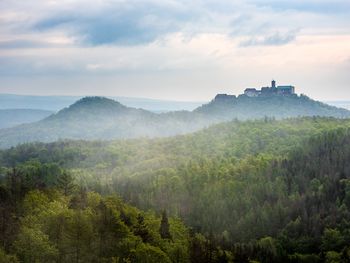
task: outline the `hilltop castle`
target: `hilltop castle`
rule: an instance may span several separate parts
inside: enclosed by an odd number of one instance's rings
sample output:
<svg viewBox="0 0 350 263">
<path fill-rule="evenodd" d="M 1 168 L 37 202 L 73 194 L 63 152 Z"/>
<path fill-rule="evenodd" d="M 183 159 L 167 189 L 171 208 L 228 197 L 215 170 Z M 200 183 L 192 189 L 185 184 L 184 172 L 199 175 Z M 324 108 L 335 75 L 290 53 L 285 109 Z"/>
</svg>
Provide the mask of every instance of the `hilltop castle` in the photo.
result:
<svg viewBox="0 0 350 263">
<path fill-rule="evenodd" d="M 258 90 L 255 88 L 249 88 L 245 89 L 244 94 L 250 97 L 266 96 L 277 95 L 283 96 L 294 95 L 295 93 L 295 87 L 290 85 L 284 86 L 276 86 L 276 81 L 274 80 L 272 80 L 271 85 L 271 87 L 263 87 L 259 90 Z"/>
<path fill-rule="evenodd" d="M 282 96 L 296 96 L 295 91 L 295 87 L 290 85 L 278 86 L 276 86 L 276 81 L 272 79 L 271 86 L 272 87 L 263 87 L 259 90 L 255 88 L 249 88 L 245 89 L 244 94 L 239 95 L 238 97 L 242 96 L 255 97 L 261 97 Z M 215 98 L 215 100 L 225 101 L 229 102 L 237 98 L 235 95 L 221 94 L 217 94 Z"/>
</svg>

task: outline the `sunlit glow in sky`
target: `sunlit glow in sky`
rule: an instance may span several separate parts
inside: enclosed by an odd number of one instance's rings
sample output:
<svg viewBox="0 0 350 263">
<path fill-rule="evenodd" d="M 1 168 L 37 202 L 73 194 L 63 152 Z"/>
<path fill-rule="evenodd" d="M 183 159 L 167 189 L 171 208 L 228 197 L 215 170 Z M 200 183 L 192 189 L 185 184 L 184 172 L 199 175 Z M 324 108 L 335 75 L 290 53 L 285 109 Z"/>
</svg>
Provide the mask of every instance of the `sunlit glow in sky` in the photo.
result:
<svg viewBox="0 0 350 263">
<path fill-rule="evenodd" d="M 276 79 L 278 84 L 290 84 L 295 86 L 298 92 L 320 100 L 350 100 L 350 0 L 344 0 L 185 0 L 28 0 L 24 1 L 2 0 L 0 4 L 0 93 L 51 95 L 95 95 L 141 97 L 178 100 L 202 101 L 211 99 L 218 93 L 240 94 L 246 87 L 259 87 L 268 85 L 272 79 Z"/>
</svg>

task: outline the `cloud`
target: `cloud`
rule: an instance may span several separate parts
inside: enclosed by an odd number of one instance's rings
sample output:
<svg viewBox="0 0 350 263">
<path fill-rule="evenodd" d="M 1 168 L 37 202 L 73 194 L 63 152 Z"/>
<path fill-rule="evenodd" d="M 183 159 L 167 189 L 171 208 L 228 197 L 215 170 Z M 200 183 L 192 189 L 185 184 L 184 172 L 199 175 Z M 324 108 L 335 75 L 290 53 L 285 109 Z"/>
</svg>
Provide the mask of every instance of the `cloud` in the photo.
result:
<svg viewBox="0 0 350 263">
<path fill-rule="evenodd" d="M 234 38 L 243 36 L 250 39 L 251 44 L 269 45 L 275 43 L 282 44 L 292 40 L 292 36 L 273 35 L 277 32 L 287 32 L 297 28 L 308 29 L 314 33 L 326 29 L 330 31 L 335 27 L 345 32 L 349 31 L 350 21 L 342 14 L 350 11 L 350 2 L 346 0 L 297 0 L 293 1 L 281 0 L 237 0 L 233 1 L 225 0 L 195 0 L 191 1 L 179 0 L 114 0 L 104 1 L 82 0 L 41 1 L 37 0 L 15 1 L 0 1 L 0 36 L 4 39 L 13 37 L 25 39 L 28 35 L 34 35 L 40 43 L 40 36 L 60 32 L 75 40 L 76 46 L 97 46 L 104 45 L 133 46 L 146 45 L 156 41 L 160 41 L 171 34 L 178 33 L 186 34 L 190 38 L 203 33 L 218 33 L 228 35 Z M 13 42 L 13 47 L 25 48 L 25 40 L 21 44 Z M 251 36 L 267 36 L 265 40 L 255 39 Z M 27 42 L 29 48 L 34 44 Z"/>
<path fill-rule="evenodd" d="M 146 1 L 142 2 L 130 1 L 130 2 L 125 1 L 107 5 L 105 5 L 92 12 L 81 12 L 71 11 L 67 13 L 66 9 L 63 15 L 60 11 L 54 15 L 42 19 L 36 23 L 33 28 L 40 31 L 48 31 L 54 29 L 64 29 L 79 39 L 81 44 L 98 45 L 112 44 L 123 45 L 136 45 L 149 43 L 169 33 L 178 31 L 182 28 L 183 24 L 195 18 L 194 13 L 185 8 L 180 5 L 166 4 L 154 1 Z"/>
<path fill-rule="evenodd" d="M 250 0 L 248 2 L 260 7 L 268 7 L 278 11 L 293 10 L 303 12 L 315 13 L 328 14 L 343 14 L 350 13 L 350 2 L 347 0 L 292 0 L 294 1 L 286 0 Z"/>
<path fill-rule="evenodd" d="M 0 50 L 3 49 L 31 49 L 36 48 L 34 49 L 47 48 L 51 48 L 64 47 L 70 44 L 72 44 L 72 40 L 68 40 L 70 39 L 55 37 L 57 38 L 38 40 L 22 39 L 6 40 L 0 41 Z"/>
<path fill-rule="evenodd" d="M 10 76 L 14 78 L 21 76 L 33 77 L 38 75 L 43 76 L 50 76 L 57 75 L 55 76 L 65 75 L 76 74 L 80 72 L 76 62 L 74 65 L 71 61 L 66 61 L 55 58 L 48 59 L 44 56 L 26 55 L 27 56 L 14 55 L 10 56 L 0 56 L 0 76 L 5 77 L 9 77 Z"/>
<path fill-rule="evenodd" d="M 10 40 L 0 41 L 0 49 L 10 49 L 29 48 L 35 48 L 46 47 L 48 43 L 44 43 L 39 41 L 34 41 L 23 39 L 19 39 L 21 40 Z"/>
<path fill-rule="evenodd" d="M 296 39 L 296 31 L 292 31 L 290 32 L 285 33 L 287 34 L 282 34 L 278 32 L 275 32 L 274 34 L 263 37 L 256 37 L 250 38 L 247 40 L 242 41 L 240 44 L 241 47 L 258 46 L 277 46 L 284 45 L 288 44 L 292 42 Z"/>
</svg>

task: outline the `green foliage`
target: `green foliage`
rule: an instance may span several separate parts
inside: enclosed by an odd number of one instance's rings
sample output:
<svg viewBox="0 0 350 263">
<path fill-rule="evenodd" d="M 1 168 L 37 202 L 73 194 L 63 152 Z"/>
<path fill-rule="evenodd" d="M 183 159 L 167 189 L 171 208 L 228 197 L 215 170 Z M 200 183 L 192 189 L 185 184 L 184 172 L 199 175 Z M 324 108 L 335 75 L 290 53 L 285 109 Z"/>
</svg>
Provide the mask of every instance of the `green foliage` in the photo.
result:
<svg viewBox="0 0 350 263">
<path fill-rule="evenodd" d="M 257 243 L 257 247 L 259 251 L 258 256 L 259 257 L 261 262 L 265 262 L 266 260 L 271 261 L 275 261 L 275 260 L 278 256 L 277 246 L 276 245 L 276 241 L 271 237 L 267 237 L 260 239 Z"/>
<path fill-rule="evenodd" d="M 135 235 L 140 237 L 141 238 L 143 242 L 148 243 L 148 242 L 152 242 L 152 236 L 147 227 L 147 226 L 144 221 L 144 216 L 140 214 L 137 217 L 137 223 L 134 229 L 134 233 Z"/>
<path fill-rule="evenodd" d="M 344 246 L 344 240 L 339 230 L 326 228 L 324 231 L 322 238 L 322 249 L 325 251 L 340 251 Z"/>
<path fill-rule="evenodd" d="M 328 118 L 303 118 L 278 121 L 269 119 L 243 122 L 235 121 L 214 126 L 194 134 L 160 139 L 145 139 L 105 142 L 91 142 L 71 141 L 48 144 L 27 144 L 0 153 L 1 166 L 1 222 L 7 222 L 0 235 L 6 253 L 10 253 L 13 247 L 18 258 L 23 261 L 30 253 L 19 249 L 18 242 L 33 239 L 37 246 L 49 246 L 48 255 L 32 254 L 36 257 L 63 262 L 124 261 L 134 262 L 141 259 L 177 262 L 320 262 L 340 260 L 347 262 L 350 239 L 350 163 L 350 121 Z M 192 228 L 190 232 L 183 222 Z M 161 217 L 156 217 L 164 211 Z"/>
<path fill-rule="evenodd" d="M 165 209 L 162 213 L 161 223 L 160 226 L 160 230 L 159 230 L 161 238 L 164 239 L 168 239 L 170 240 L 172 238 L 170 232 L 170 228 L 166 211 Z"/>
<path fill-rule="evenodd" d="M 292 263 L 316 263 L 321 262 L 321 260 L 319 256 L 314 254 L 294 254 L 289 256 L 289 261 Z"/>
<path fill-rule="evenodd" d="M 160 249 L 156 247 L 147 244 L 143 244 L 139 246 L 134 250 L 132 251 L 131 252 L 130 258 L 132 262 L 138 262 L 151 263 L 155 262 L 166 263 L 171 263 L 171 261 L 167 255 Z"/>
<path fill-rule="evenodd" d="M 6 254 L 3 249 L 0 249 L 0 263 L 17 263 L 19 262 L 17 258 L 14 256 Z"/>
<path fill-rule="evenodd" d="M 325 263 L 340 263 L 342 262 L 340 253 L 338 253 L 334 251 L 329 251 L 328 253 L 327 251 Z"/>
<path fill-rule="evenodd" d="M 39 229 L 23 226 L 20 231 L 14 244 L 15 251 L 19 258 L 24 262 L 53 262 L 58 253 L 57 249 L 51 243 L 48 236 Z"/>
<path fill-rule="evenodd" d="M 23 262 L 129 262 L 189 262 L 188 255 L 188 229 L 179 221 L 175 220 L 173 226 L 170 221 L 168 226 L 174 230 L 173 241 L 163 240 L 157 232 L 160 227 L 160 219 L 147 214 L 141 215 L 140 211 L 124 203 L 116 196 L 102 197 L 98 194 L 93 192 L 84 193 L 85 205 L 72 206 L 70 202 L 78 196 L 82 198 L 79 192 L 74 195 L 66 195 L 60 191 L 46 189 L 45 191 L 33 190 L 28 192 L 20 205 L 24 215 L 20 217 L 20 229 L 12 245 L 15 255 Z M 15 257 L 7 255 L 1 249 L 0 258 L 4 262 L 17 262 Z M 128 225 L 123 221 L 128 217 Z"/>
<path fill-rule="evenodd" d="M 56 180 L 56 184 L 57 188 L 63 191 L 64 195 L 68 195 L 72 193 L 73 193 L 75 187 L 74 180 L 72 175 L 66 171 L 65 171 L 59 175 L 58 176 Z"/>
</svg>

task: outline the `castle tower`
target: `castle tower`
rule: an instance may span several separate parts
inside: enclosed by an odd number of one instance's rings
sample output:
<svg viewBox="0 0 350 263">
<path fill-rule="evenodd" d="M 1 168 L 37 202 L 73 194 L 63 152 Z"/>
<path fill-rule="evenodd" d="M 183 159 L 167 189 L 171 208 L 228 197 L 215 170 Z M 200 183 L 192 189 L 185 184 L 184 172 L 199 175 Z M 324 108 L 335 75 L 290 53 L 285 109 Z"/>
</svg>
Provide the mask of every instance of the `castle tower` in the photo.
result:
<svg viewBox="0 0 350 263">
<path fill-rule="evenodd" d="M 276 87 L 276 81 L 274 80 L 272 80 L 271 85 L 271 86 L 274 90 Z"/>
</svg>

